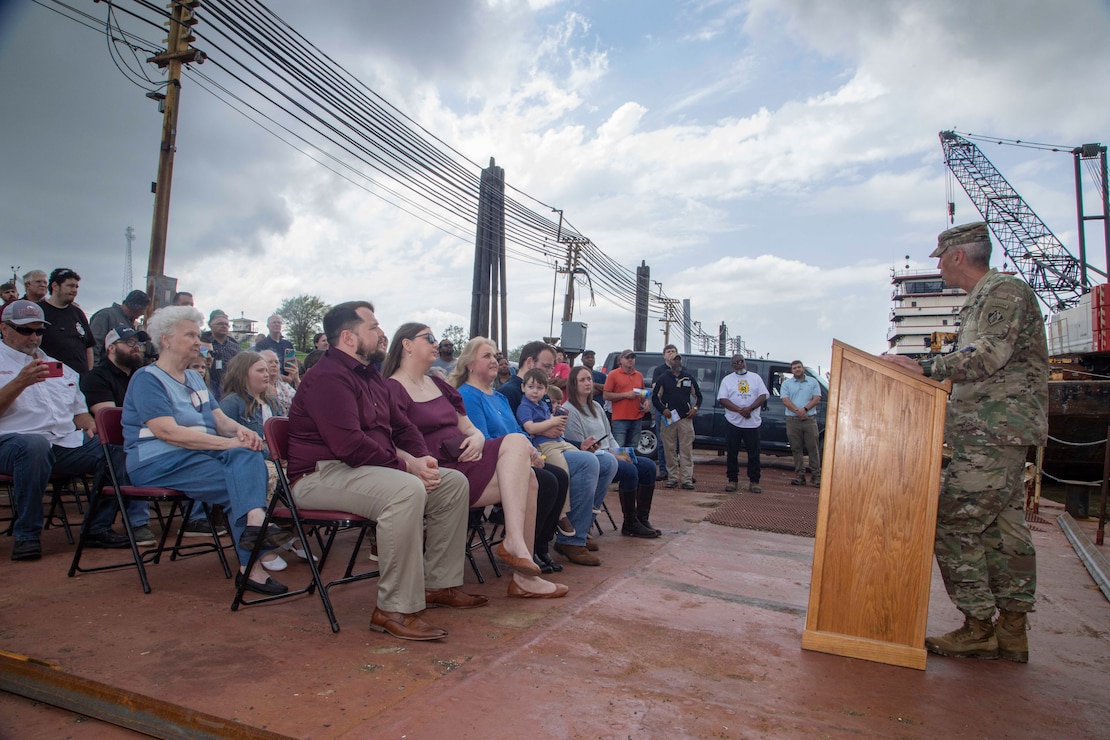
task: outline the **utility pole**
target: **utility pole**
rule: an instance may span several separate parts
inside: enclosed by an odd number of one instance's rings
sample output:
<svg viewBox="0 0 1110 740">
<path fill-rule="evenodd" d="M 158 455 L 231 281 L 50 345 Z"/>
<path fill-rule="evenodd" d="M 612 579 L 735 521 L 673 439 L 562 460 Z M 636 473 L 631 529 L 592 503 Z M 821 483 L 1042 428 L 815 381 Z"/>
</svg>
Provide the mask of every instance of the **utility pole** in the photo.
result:
<svg viewBox="0 0 1110 740">
<path fill-rule="evenodd" d="M 132 290 L 133 278 L 132 255 L 132 245 L 135 238 L 135 233 L 132 227 L 128 226 L 125 230 L 126 245 L 122 294 L 125 298 Z"/>
<path fill-rule="evenodd" d="M 171 6 L 171 19 L 168 23 L 167 52 L 150 57 L 147 61 L 167 70 L 168 76 L 163 112 L 163 122 L 157 178 L 152 187 L 155 199 L 146 285 L 151 301 L 148 312 L 164 304 L 169 300 L 159 289 L 165 281 L 164 275 L 168 229 L 169 209 L 180 97 L 181 64 L 196 62 L 202 63 L 207 55 L 189 46 L 195 39 L 190 29 L 197 23 L 193 10 L 200 5 L 200 0 L 173 0 Z"/>
</svg>

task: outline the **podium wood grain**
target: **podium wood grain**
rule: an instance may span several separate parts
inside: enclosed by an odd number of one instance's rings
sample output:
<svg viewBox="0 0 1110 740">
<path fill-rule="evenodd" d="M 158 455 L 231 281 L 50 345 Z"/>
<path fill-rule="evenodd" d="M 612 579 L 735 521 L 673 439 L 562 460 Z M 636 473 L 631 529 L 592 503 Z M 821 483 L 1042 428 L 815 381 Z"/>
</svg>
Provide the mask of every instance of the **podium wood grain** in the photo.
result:
<svg viewBox="0 0 1110 740">
<path fill-rule="evenodd" d="M 829 405 L 809 604 L 802 648 L 919 669 L 925 669 L 924 645 L 941 468 L 945 409 L 949 386 L 905 371 L 893 364 L 834 340 Z"/>
</svg>

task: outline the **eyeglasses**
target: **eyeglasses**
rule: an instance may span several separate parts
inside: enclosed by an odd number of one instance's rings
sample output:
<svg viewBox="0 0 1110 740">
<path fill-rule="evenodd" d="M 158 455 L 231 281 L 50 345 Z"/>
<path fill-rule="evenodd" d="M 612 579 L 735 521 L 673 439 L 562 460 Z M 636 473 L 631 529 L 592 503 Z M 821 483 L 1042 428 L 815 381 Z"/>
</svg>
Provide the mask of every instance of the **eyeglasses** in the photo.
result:
<svg viewBox="0 0 1110 740">
<path fill-rule="evenodd" d="M 42 337 L 46 332 L 45 328 L 33 329 L 28 327 L 15 325 L 11 323 L 6 322 L 7 326 L 13 329 L 18 333 L 25 336 L 36 335 Z"/>
<path fill-rule="evenodd" d="M 737 359 L 739 360 L 732 360 L 731 363 L 733 365 L 739 365 L 746 364 L 746 361 L 742 359 Z"/>
<path fill-rule="evenodd" d="M 117 341 L 117 344 L 123 344 L 127 346 L 132 348 L 140 346 L 140 341 L 133 337 L 131 338 Z"/>
<path fill-rule="evenodd" d="M 436 340 L 433 333 L 429 331 L 414 335 L 413 339 L 424 337 L 429 344 L 436 344 Z"/>
</svg>

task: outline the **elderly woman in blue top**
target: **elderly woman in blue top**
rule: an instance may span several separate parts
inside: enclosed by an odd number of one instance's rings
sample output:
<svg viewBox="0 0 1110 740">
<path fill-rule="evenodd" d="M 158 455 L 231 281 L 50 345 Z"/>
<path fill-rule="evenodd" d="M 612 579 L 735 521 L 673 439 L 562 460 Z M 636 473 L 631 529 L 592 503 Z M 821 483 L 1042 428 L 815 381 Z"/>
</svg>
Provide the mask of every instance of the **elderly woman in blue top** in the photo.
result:
<svg viewBox="0 0 1110 740">
<path fill-rule="evenodd" d="M 213 401 L 201 376 L 187 367 L 199 356 L 202 314 L 193 307 L 181 306 L 162 308 L 151 317 L 146 329 L 160 355 L 156 362 L 133 373 L 123 407 L 123 425 L 128 472 L 134 485 L 168 487 L 186 491 L 191 498 L 212 505 L 222 505 L 227 513 L 241 566 L 239 580 L 244 577 L 245 566 L 251 549 L 276 545 L 269 537 L 278 533 L 273 528 L 264 540 L 259 537 L 264 518 L 267 472 L 261 451 L 263 442 L 257 433 L 228 418 Z M 288 588 L 268 577 L 260 565 L 256 565 L 247 582 L 248 589 L 265 594 L 284 593 Z"/>
</svg>

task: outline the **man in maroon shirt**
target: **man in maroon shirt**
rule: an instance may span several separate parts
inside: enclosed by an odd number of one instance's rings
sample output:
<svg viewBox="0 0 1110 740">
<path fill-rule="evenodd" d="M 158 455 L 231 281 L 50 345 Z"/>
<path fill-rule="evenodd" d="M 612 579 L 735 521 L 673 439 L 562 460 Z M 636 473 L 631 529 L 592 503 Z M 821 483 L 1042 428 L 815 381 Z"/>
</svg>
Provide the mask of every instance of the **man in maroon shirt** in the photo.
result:
<svg viewBox="0 0 1110 740">
<path fill-rule="evenodd" d="M 384 336 L 369 302 L 355 301 L 336 305 L 323 318 L 329 348 L 297 390 L 289 415 L 289 473 L 297 503 L 303 507 L 347 511 L 376 520 L 380 576 L 377 603 L 371 619 L 370 629 L 410 640 L 435 640 L 446 636 L 447 631 L 431 626 L 421 618 L 426 607 L 472 608 L 485 605 L 488 599 L 461 591 L 470 492 L 466 478 L 455 470 L 439 468 L 436 460 L 428 454 L 421 432 L 405 417 L 392 414 L 387 389 L 376 366 L 384 357 L 379 345 Z"/>
</svg>

